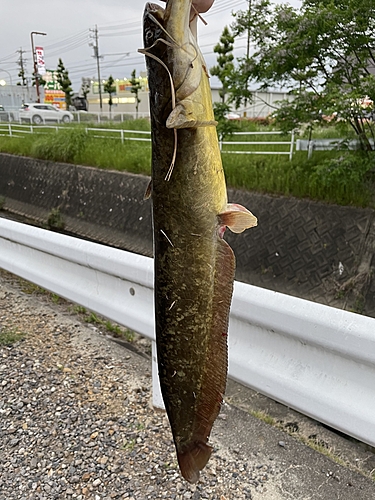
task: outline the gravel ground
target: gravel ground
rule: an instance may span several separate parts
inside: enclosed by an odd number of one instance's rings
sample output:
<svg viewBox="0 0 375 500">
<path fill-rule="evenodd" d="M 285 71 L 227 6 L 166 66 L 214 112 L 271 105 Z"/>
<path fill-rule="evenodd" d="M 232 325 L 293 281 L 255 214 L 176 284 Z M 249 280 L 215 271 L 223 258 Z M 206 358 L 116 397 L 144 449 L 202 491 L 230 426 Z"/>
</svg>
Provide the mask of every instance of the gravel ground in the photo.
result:
<svg viewBox="0 0 375 500">
<path fill-rule="evenodd" d="M 372 481 L 341 466 L 307 447 L 280 430 L 269 426 L 232 405 L 225 404 L 212 433 L 213 454 L 197 485 L 191 486 L 183 480 L 178 469 L 171 433 L 164 412 L 153 409 L 151 402 L 151 366 L 149 342 L 137 337 L 129 350 L 112 341 L 101 327 L 85 324 L 68 304 L 60 300 L 58 304 L 42 295 L 24 293 L 34 291 L 8 273 L 0 273 L 0 500 L 46 500 L 71 499 L 94 500 L 127 499 L 291 500 L 374 500 L 375 487 Z M 22 338 L 9 345 L 2 345 L 1 340 L 8 334 L 22 334 Z M 372 455 L 362 455 L 357 449 L 358 457 L 370 463 Z"/>
<path fill-rule="evenodd" d="M 182 479 L 179 473 L 168 423 L 164 412 L 154 410 L 151 405 L 151 366 L 148 360 L 115 344 L 95 329 L 82 323 L 75 317 L 58 311 L 36 297 L 25 295 L 0 274 L 0 336 L 10 332 L 24 334 L 23 339 L 11 345 L 0 347 L 0 447 L 1 451 L 0 474 L 0 500 L 27 499 L 152 499 L 157 498 L 180 499 L 252 499 L 254 493 L 266 492 L 266 484 L 269 477 L 280 472 L 272 463 L 254 462 L 250 463 L 239 458 L 238 450 L 229 450 L 217 439 L 213 442 L 215 452 L 197 485 L 191 486 Z"/>
</svg>

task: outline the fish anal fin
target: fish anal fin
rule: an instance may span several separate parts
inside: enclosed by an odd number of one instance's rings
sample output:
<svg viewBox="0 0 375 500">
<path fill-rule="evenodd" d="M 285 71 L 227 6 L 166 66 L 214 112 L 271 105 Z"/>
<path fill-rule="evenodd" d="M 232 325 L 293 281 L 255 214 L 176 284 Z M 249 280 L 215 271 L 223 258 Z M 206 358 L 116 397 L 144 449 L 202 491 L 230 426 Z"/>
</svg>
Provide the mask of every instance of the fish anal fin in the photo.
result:
<svg viewBox="0 0 375 500">
<path fill-rule="evenodd" d="M 177 450 L 177 457 L 182 476 L 190 483 L 196 483 L 199 479 L 200 472 L 206 465 L 212 453 L 212 447 L 201 441 L 191 443 L 184 451 Z"/>
<path fill-rule="evenodd" d="M 226 386 L 228 357 L 227 337 L 230 305 L 232 296 L 235 270 L 235 258 L 232 250 L 228 243 L 222 239 L 218 238 L 217 243 L 211 318 L 208 330 L 209 338 L 206 355 L 205 373 L 202 382 L 191 441 L 191 452 L 196 464 L 197 470 L 204 467 L 209 458 L 211 450 L 207 443 L 214 422 L 219 414 Z M 188 464 L 192 458 L 183 457 Z M 195 481 L 200 475 L 191 476 Z"/>
<path fill-rule="evenodd" d="M 226 211 L 218 215 L 220 225 L 227 226 L 233 233 L 240 233 L 249 228 L 253 227 L 257 225 L 257 218 L 249 211 L 244 207 L 240 205 L 236 204 L 227 204 Z"/>
</svg>

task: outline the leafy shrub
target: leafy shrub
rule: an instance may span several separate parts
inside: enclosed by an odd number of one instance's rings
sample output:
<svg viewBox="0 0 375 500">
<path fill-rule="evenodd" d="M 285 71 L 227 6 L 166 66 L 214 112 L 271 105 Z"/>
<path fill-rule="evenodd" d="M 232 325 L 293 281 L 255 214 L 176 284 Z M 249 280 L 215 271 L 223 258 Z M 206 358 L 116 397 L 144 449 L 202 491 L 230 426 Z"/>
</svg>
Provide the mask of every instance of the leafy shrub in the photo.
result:
<svg viewBox="0 0 375 500">
<path fill-rule="evenodd" d="M 336 193 L 337 202 L 347 204 L 351 204 L 353 199 L 356 198 L 359 192 L 363 192 L 363 197 L 362 204 L 367 204 L 371 196 L 371 188 L 372 180 L 375 164 L 375 159 L 373 155 L 359 152 L 354 153 L 346 152 L 335 158 L 328 159 L 319 164 L 314 167 L 310 180 L 311 186 L 321 192 L 325 192 L 328 198 L 332 192 Z"/>
</svg>

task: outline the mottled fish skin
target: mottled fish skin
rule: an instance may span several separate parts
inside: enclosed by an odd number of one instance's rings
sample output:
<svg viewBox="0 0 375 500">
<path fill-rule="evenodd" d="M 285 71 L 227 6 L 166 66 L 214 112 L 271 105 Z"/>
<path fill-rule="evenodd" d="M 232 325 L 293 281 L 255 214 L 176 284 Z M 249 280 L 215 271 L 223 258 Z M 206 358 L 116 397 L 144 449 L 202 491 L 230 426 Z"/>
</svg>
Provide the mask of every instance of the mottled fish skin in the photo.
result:
<svg viewBox="0 0 375 500">
<path fill-rule="evenodd" d="M 236 222 L 240 231 L 257 223 L 255 217 L 241 207 L 228 208 L 225 182 L 212 107 L 211 93 L 203 58 L 189 29 L 190 0 L 168 0 L 165 11 L 155 4 L 147 4 L 144 16 L 144 42 L 147 56 L 147 49 L 169 68 L 176 90 L 176 109 L 172 111 L 172 91 L 167 71 L 157 59 L 147 57 L 152 133 L 152 192 L 154 239 L 155 285 L 155 314 L 159 375 L 162 393 L 172 431 L 181 473 L 188 482 L 195 483 L 213 450 L 207 443 L 213 424 L 219 413 L 226 384 L 227 370 L 227 331 L 235 268 L 234 254 L 222 237 L 224 225 L 240 214 L 247 222 Z M 174 128 L 178 128 L 176 160 L 170 179 L 166 180 L 175 144 Z M 168 43 L 156 41 L 164 38 Z"/>
</svg>

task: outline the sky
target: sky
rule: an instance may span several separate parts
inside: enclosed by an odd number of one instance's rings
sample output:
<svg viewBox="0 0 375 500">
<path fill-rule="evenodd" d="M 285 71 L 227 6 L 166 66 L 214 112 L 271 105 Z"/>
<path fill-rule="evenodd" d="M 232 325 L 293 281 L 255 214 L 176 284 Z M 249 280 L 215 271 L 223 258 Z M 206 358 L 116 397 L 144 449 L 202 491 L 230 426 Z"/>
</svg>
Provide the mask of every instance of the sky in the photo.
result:
<svg viewBox="0 0 375 500">
<path fill-rule="evenodd" d="M 137 0 L 0 0 L 0 17 L 1 21 L 0 40 L 0 78 L 8 83 L 11 78 L 14 85 L 18 80 L 19 67 L 17 63 L 21 52 L 26 65 L 26 75 L 32 76 L 31 31 L 45 32 L 46 36 L 34 35 L 34 45 L 44 47 L 46 69 L 56 69 L 59 57 L 61 58 L 72 82 L 74 92 L 79 90 L 82 77 L 97 78 L 97 71 L 92 44 L 95 25 L 98 30 L 99 54 L 103 56 L 100 60 L 101 78 L 106 79 L 109 75 L 121 79 L 128 77 L 135 68 L 137 75 L 145 69 L 144 56 L 136 51 L 142 47 L 142 17 L 146 1 Z M 248 9 L 248 0 L 215 0 L 213 7 L 204 16 L 207 26 L 200 22 L 198 30 L 200 46 L 209 68 L 216 64 L 216 55 L 213 51 L 213 46 L 218 42 L 224 26 L 233 23 L 232 12 Z M 240 57 L 246 53 L 246 36 L 236 40 L 234 53 L 235 57 Z M 296 8 L 300 6 L 300 0 L 287 0 L 282 3 L 289 3 Z M 165 4 L 155 0 L 154 3 Z"/>
</svg>

